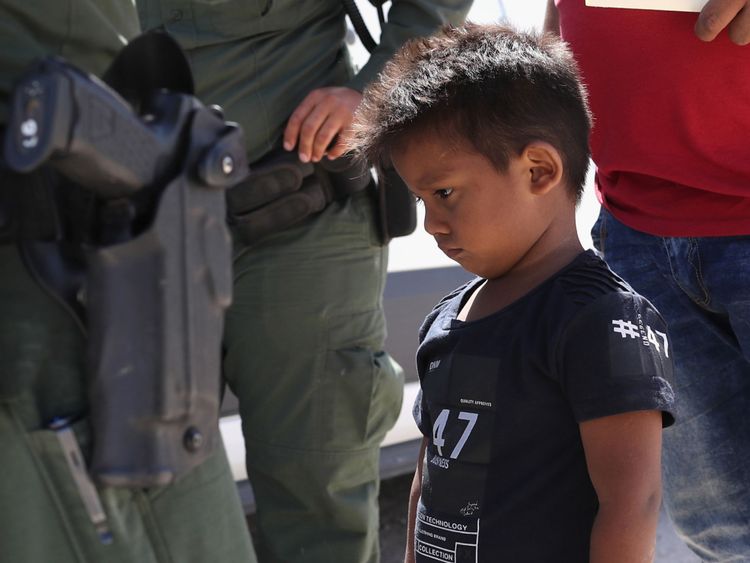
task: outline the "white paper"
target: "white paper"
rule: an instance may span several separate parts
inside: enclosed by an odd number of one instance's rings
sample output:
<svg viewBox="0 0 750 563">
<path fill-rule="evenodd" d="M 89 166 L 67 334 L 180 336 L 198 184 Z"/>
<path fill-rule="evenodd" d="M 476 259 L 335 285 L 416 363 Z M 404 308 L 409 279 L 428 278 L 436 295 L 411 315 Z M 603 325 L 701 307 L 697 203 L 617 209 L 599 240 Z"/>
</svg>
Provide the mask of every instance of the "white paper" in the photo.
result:
<svg viewBox="0 0 750 563">
<path fill-rule="evenodd" d="M 593 7 L 641 9 L 671 11 L 692 12 L 700 12 L 708 0 L 586 0 L 586 5 Z"/>
</svg>

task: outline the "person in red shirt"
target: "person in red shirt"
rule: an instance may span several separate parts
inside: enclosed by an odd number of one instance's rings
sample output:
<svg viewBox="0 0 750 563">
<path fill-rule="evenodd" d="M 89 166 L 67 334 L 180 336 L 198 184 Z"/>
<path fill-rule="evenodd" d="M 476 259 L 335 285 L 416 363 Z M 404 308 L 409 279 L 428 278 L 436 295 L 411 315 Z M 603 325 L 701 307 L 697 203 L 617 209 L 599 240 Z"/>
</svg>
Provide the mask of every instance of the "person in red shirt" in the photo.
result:
<svg viewBox="0 0 750 563">
<path fill-rule="evenodd" d="M 699 15 L 683 12 L 589 7 L 583 0 L 549 0 L 545 29 L 560 33 L 574 51 L 588 90 L 595 123 L 591 138 L 592 156 L 597 168 L 595 185 L 603 209 L 591 235 L 595 243 L 613 269 L 656 306 L 667 320 L 674 353 L 678 424 L 664 439 L 665 504 L 680 534 L 694 552 L 706 561 L 750 561 L 750 392 L 750 150 L 747 139 L 750 123 L 750 50 L 740 46 L 750 42 L 750 3 L 743 0 L 710 0 Z"/>
</svg>

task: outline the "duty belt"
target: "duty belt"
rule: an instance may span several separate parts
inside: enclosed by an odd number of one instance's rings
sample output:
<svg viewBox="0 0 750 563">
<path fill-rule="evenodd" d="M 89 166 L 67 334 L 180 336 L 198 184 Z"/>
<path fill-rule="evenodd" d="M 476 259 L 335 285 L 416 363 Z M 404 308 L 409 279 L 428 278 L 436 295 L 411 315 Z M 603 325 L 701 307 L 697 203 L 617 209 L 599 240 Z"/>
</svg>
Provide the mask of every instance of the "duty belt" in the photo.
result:
<svg viewBox="0 0 750 563">
<path fill-rule="evenodd" d="M 302 163 L 295 154 L 277 150 L 252 166 L 247 179 L 227 191 L 228 222 L 242 243 L 251 246 L 267 235 L 282 231 L 323 210 L 334 201 L 341 200 L 374 184 L 368 168 L 345 157 L 334 160 L 325 159 L 319 163 Z"/>
</svg>

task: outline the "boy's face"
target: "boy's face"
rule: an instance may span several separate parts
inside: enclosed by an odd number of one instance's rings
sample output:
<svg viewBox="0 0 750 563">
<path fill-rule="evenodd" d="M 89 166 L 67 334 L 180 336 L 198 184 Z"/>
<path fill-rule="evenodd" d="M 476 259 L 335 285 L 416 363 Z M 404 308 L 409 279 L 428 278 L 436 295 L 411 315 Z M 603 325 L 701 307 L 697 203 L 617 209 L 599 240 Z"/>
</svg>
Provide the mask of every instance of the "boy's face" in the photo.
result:
<svg viewBox="0 0 750 563">
<path fill-rule="evenodd" d="M 548 230 L 554 211 L 546 200 L 533 189 L 532 170 L 525 158 L 512 158 L 506 173 L 499 172 L 489 160 L 479 153 L 468 143 L 447 142 L 428 134 L 415 134 L 408 137 L 393 150 L 391 156 L 394 166 L 414 194 L 423 202 L 425 209 L 424 229 L 434 237 L 440 249 L 468 271 L 487 279 L 499 278 L 521 265 Z"/>
</svg>

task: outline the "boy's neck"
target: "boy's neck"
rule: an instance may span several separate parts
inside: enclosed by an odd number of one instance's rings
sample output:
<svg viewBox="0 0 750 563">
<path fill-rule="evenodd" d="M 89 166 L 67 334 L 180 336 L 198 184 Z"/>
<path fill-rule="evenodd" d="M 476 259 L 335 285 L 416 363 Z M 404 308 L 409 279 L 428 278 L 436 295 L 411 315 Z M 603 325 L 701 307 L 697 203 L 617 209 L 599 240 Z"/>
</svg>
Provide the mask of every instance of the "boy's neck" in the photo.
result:
<svg viewBox="0 0 750 563">
<path fill-rule="evenodd" d="M 572 228 L 567 228 L 560 232 L 553 230 L 544 236 L 554 244 L 538 244 L 530 250 L 519 264 L 500 277 L 487 280 L 473 293 L 459 312 L 458 320 L 471 321 L 485 317 L 502 309 L 518 300 L 573 261 L 583 250 L 573 222 Z"/>
</svg>

